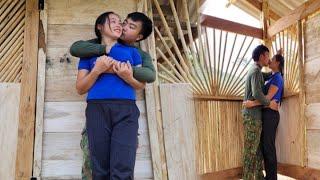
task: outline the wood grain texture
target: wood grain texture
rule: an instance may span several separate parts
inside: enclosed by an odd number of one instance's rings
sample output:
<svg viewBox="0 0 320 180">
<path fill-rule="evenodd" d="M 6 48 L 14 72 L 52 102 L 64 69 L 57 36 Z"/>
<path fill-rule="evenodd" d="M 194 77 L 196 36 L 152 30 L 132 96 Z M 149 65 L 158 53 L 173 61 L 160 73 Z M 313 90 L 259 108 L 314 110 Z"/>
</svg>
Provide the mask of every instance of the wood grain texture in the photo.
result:
<svg viewBox="0 0 320 180">
<path fill-rule="evenodd" d="M 304 156 L 303 151 L 304 151 L 303 144 L 304 132 L 303 119 L 300 118 L 300 111 L 299 96 L 294 96 L 287 98 L 283 101 L 279 111 L 280 113 L 280 119 L 279 124 L 277 130 L 276 140 L 277 156 L 278 162 L 287 164 L 296 165 L 302 165 Z"/>
<path fill-rule="evenodd" d="M 39 20 L 38 0 L 26 0 L 25 29 L 29 29 L 26 31 L 24 31 L 24 49 L 23 53 L 22 76 L 21 83 L 20 106 L 19 119 L 18 142 L 18 148 L 16 160 L 16 171 L 15 175 L 16 179 L 26 178 L 30 178 L 32 176 L 33 160 L 34 136 L 36 101 L 36 92 L 38 56 L 38 42 Z"/>
<path fill-rule="evenodd" d="M 74 25 L 78 24 L 85 25 L 94 25 L 96 18 L 101 14 L 107 11 L 113 11 L 118 14 L 124 19 L 128 13 L 136 11 L 136 0 L 122 0 L 121 3 L 119 1 L 109 0 L 101 1 L 103 0 L 92 0 L 89 2 L 85 0 L 67 0 L 69 1 L 61 0 L 48 0 L 48 6 L 49 12 L 48 10 L 49 15 L 48 22 L 50 24 L 70 24 Z"/>
<path fill-rule="evenodd" d="M 15 175 L 16 155 L 17 151 L 18 131 L 19 114 L 20 88 L 20 84 L 6 83 L 0 83 L 0 102 L 1 106 L 0 111 L 0 118 L 1 122 L 0 131 L 0 152 L 1 156 L 0 167 L 0 179 L 14 180 Z"/>
<path fill-rule="evenodd" d="M 199 179 L 196 166 L 197 162 L 196 160 L 197 136 L 196 121 L 195 116 L 194 103 L 192 97 L 192 86 L 189 84 L 160 84 L 160 90 L 161 100 L 163 120 L 164 137 L 164 141 L 166 150 L 166 158 L 167 162 L 168 174 L 169 179 L 177 179 L 194 180 Z"/>
</svg>

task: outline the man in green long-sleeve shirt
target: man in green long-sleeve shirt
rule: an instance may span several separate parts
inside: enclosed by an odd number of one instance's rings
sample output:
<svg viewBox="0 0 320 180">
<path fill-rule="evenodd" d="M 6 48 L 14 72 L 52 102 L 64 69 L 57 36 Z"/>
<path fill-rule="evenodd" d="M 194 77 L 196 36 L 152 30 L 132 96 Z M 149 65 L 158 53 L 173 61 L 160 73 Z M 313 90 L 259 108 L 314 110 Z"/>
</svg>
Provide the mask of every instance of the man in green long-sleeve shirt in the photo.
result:
<svg viewBox="0 0 320 180">
<path fill-rule="evenodd" d="M 136 12 L 128 14 L 128 15 L 124 22 L 123 27 L 123 31 L 122 35 L 120 39 L 121 43 L 132 45 L 136 42 L 146 39 L 151 33 L 153 28 L 151 20 L 147 16 L 142 13 Z M 132 67 L 132 71 L 130 73 L 130 69 L 121 70 L 121 71 L 117 73 L 119 76 L 129 76 L 133 72 L 133 77 L 137 80 L 141 82 L 145 82 L 150 83 L 154 81 L 156 76 L 155 68 L 154 68 L 152 60 L 149 54 L 137 48 L 141 56 L 142 60 L 142 67 Z M 106 46 L 101 44 L 98 39 L 94 39 L 86 41 L 78 41 L 72 44 L 70 51 L 72 55 L 77 57 L 84 58 L 95 56 L 101 56 L 107 54 L 108 51 L 110 51 L 110 48 Z M 83 180 L 87 180 L 92 179 L 91 161 L 90 159 L 88 145 L 88 139 L 87 134 L 85 126 L 82 133 L 82 137 L 80 145 L 83 152 L 82 177 Z"/>
<path fill-rule="evenodd" d="M 269 49 L 263 45 L 258 45 L 254 50 L 252 56 L 254 63 L 248 72 L 245 85 L 245 90 L 244 101 L 251 100 L 258 100 L 262 106 L 256 106 L 252 108 L 243 108 L 244 138 L 243 171 L 243 179 L 246 180 L 260 179 L 264 179 L 262 171 L 262 153 L 259 145 L 262 127 L 262 120 L 261 115 L 263 106 L 277 106 L 276 102 L 268 100 L 265 96 L 263 92 L 264 81 L 262 71 L 261 73 L 261 68 L 268 65 L 269 61 Z"/>
</svg>

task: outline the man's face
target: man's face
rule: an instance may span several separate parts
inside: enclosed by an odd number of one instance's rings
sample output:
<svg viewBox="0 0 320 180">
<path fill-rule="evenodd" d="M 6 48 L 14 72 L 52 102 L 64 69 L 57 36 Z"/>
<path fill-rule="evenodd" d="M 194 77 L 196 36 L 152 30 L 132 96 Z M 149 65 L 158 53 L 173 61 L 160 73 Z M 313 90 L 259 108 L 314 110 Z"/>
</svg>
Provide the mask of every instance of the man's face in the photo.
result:
<svg viewBox="0 0 320 180">
<path fill-rule="evenodd" d="M 123 25 L 123 30 L 122 34 L 120 38 L 122 40 L 126 43 L 131 44 L 143 38 L 144 37 L 140 34 L 142 27 L 142 22 L 140 21 L 133 21 L 132 19 L 128 18 L 124 20 Z"/>
<path fill-rule="evenodd" d="M 259 61 L 260 61 L 262 66 L 268 66 L 270 59 L 269 54 L 270 53 L 266 51 L 265 53 L 264 51 L 264 53 L 260 55 L 260 57 Z"/>
</svg>

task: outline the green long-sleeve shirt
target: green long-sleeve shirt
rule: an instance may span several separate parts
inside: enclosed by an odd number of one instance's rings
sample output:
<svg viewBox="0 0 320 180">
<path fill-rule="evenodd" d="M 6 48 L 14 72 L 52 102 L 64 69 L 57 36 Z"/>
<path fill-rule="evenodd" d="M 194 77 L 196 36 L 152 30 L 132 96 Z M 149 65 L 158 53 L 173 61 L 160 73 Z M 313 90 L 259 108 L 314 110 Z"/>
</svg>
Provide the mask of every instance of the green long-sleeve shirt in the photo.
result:
<svg viewBox="0 0 320 180">
<path fill-rule="evenodd" d="M 106 46 L 101 44 L 100 43 L 98 39 L 90 39 L 92 40 L 85 41 L 81 40 L 74 43 L 72 45 L 70 48 L 70 52 L 73 56 L 81 58 L 85 58 L 94 56 L 98 56 L 105 55 L 106 53 Z M 134 78 L 141 82 L 145 82 L 150 83 L 155 81 L 156 75 L 155 69 L 151 58 L 149 54 L 143 51 L 139 48 L 137 48 L 141 56 L 142 60 L 142 67 L 133 67 L 133 74 Z"/>
<path fill-rule="evenodd" d="M 249 70 L 247 76 L 245 86 L 245 91 L 244 100 L 257 100 L 263 105 L 250 108 L 245 108 L 243 109 L 243 113 L 249 115 L 255 119 L 257 120 L 261 120 L 261 110 L 262 106 L 267 106 L 270 104 L 270 100 L 267 99 L 264 94 L 262 88 L 263 90 L 264 83 L 264 79 L 263 75 L 261 71 L 261 67 L 257 64 L 254 64 Z"/>
</svg>

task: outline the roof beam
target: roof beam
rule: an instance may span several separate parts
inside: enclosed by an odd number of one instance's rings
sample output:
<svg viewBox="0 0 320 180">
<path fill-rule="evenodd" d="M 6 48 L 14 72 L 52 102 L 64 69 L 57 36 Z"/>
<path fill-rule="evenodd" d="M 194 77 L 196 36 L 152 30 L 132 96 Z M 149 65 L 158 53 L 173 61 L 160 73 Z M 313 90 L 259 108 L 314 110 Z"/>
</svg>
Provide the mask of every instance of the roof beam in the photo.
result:
<svg viewBox="0 0 320 180">
<path fill-rule="evenodd" d="M 272 25 L 268 30 L 268 36 L 271 37 L 272 37 L 283 30 L 294 24 L 299 20 L 301 20 L 305 18 L 310 15 L 316 11 L 320 9 L 320 1 L 318 0 L 310 0 L 304 3 L 300 6 L 287 15 L 281 18 Z"/>
<path fill-rule="evenodd" d="M 251 4 L 251 5 L 255 7 L 261 11 L 262 11 L 262 3 L 260 1 L 256 0 L 246 0 L 247 2 Z M 282 17 L 278 15 L 278 14 L 271 10 L 269 10 L 269 14 L 271 18 L 271 19 L 276 20 L 280 19 Z"/>
<path fill-rule="evenodd" d="M 204 26 L 219 29 L 226 31 L 244 35 L 253 37 L 261 39 L 263 38 L 263 31 L 261 28 L 257 28 L 242 24 L 227 20 L 226 20 L 212 16 L 206 15 L 202 15 L 201 18 L 201 25 Z"/>
</svg>

